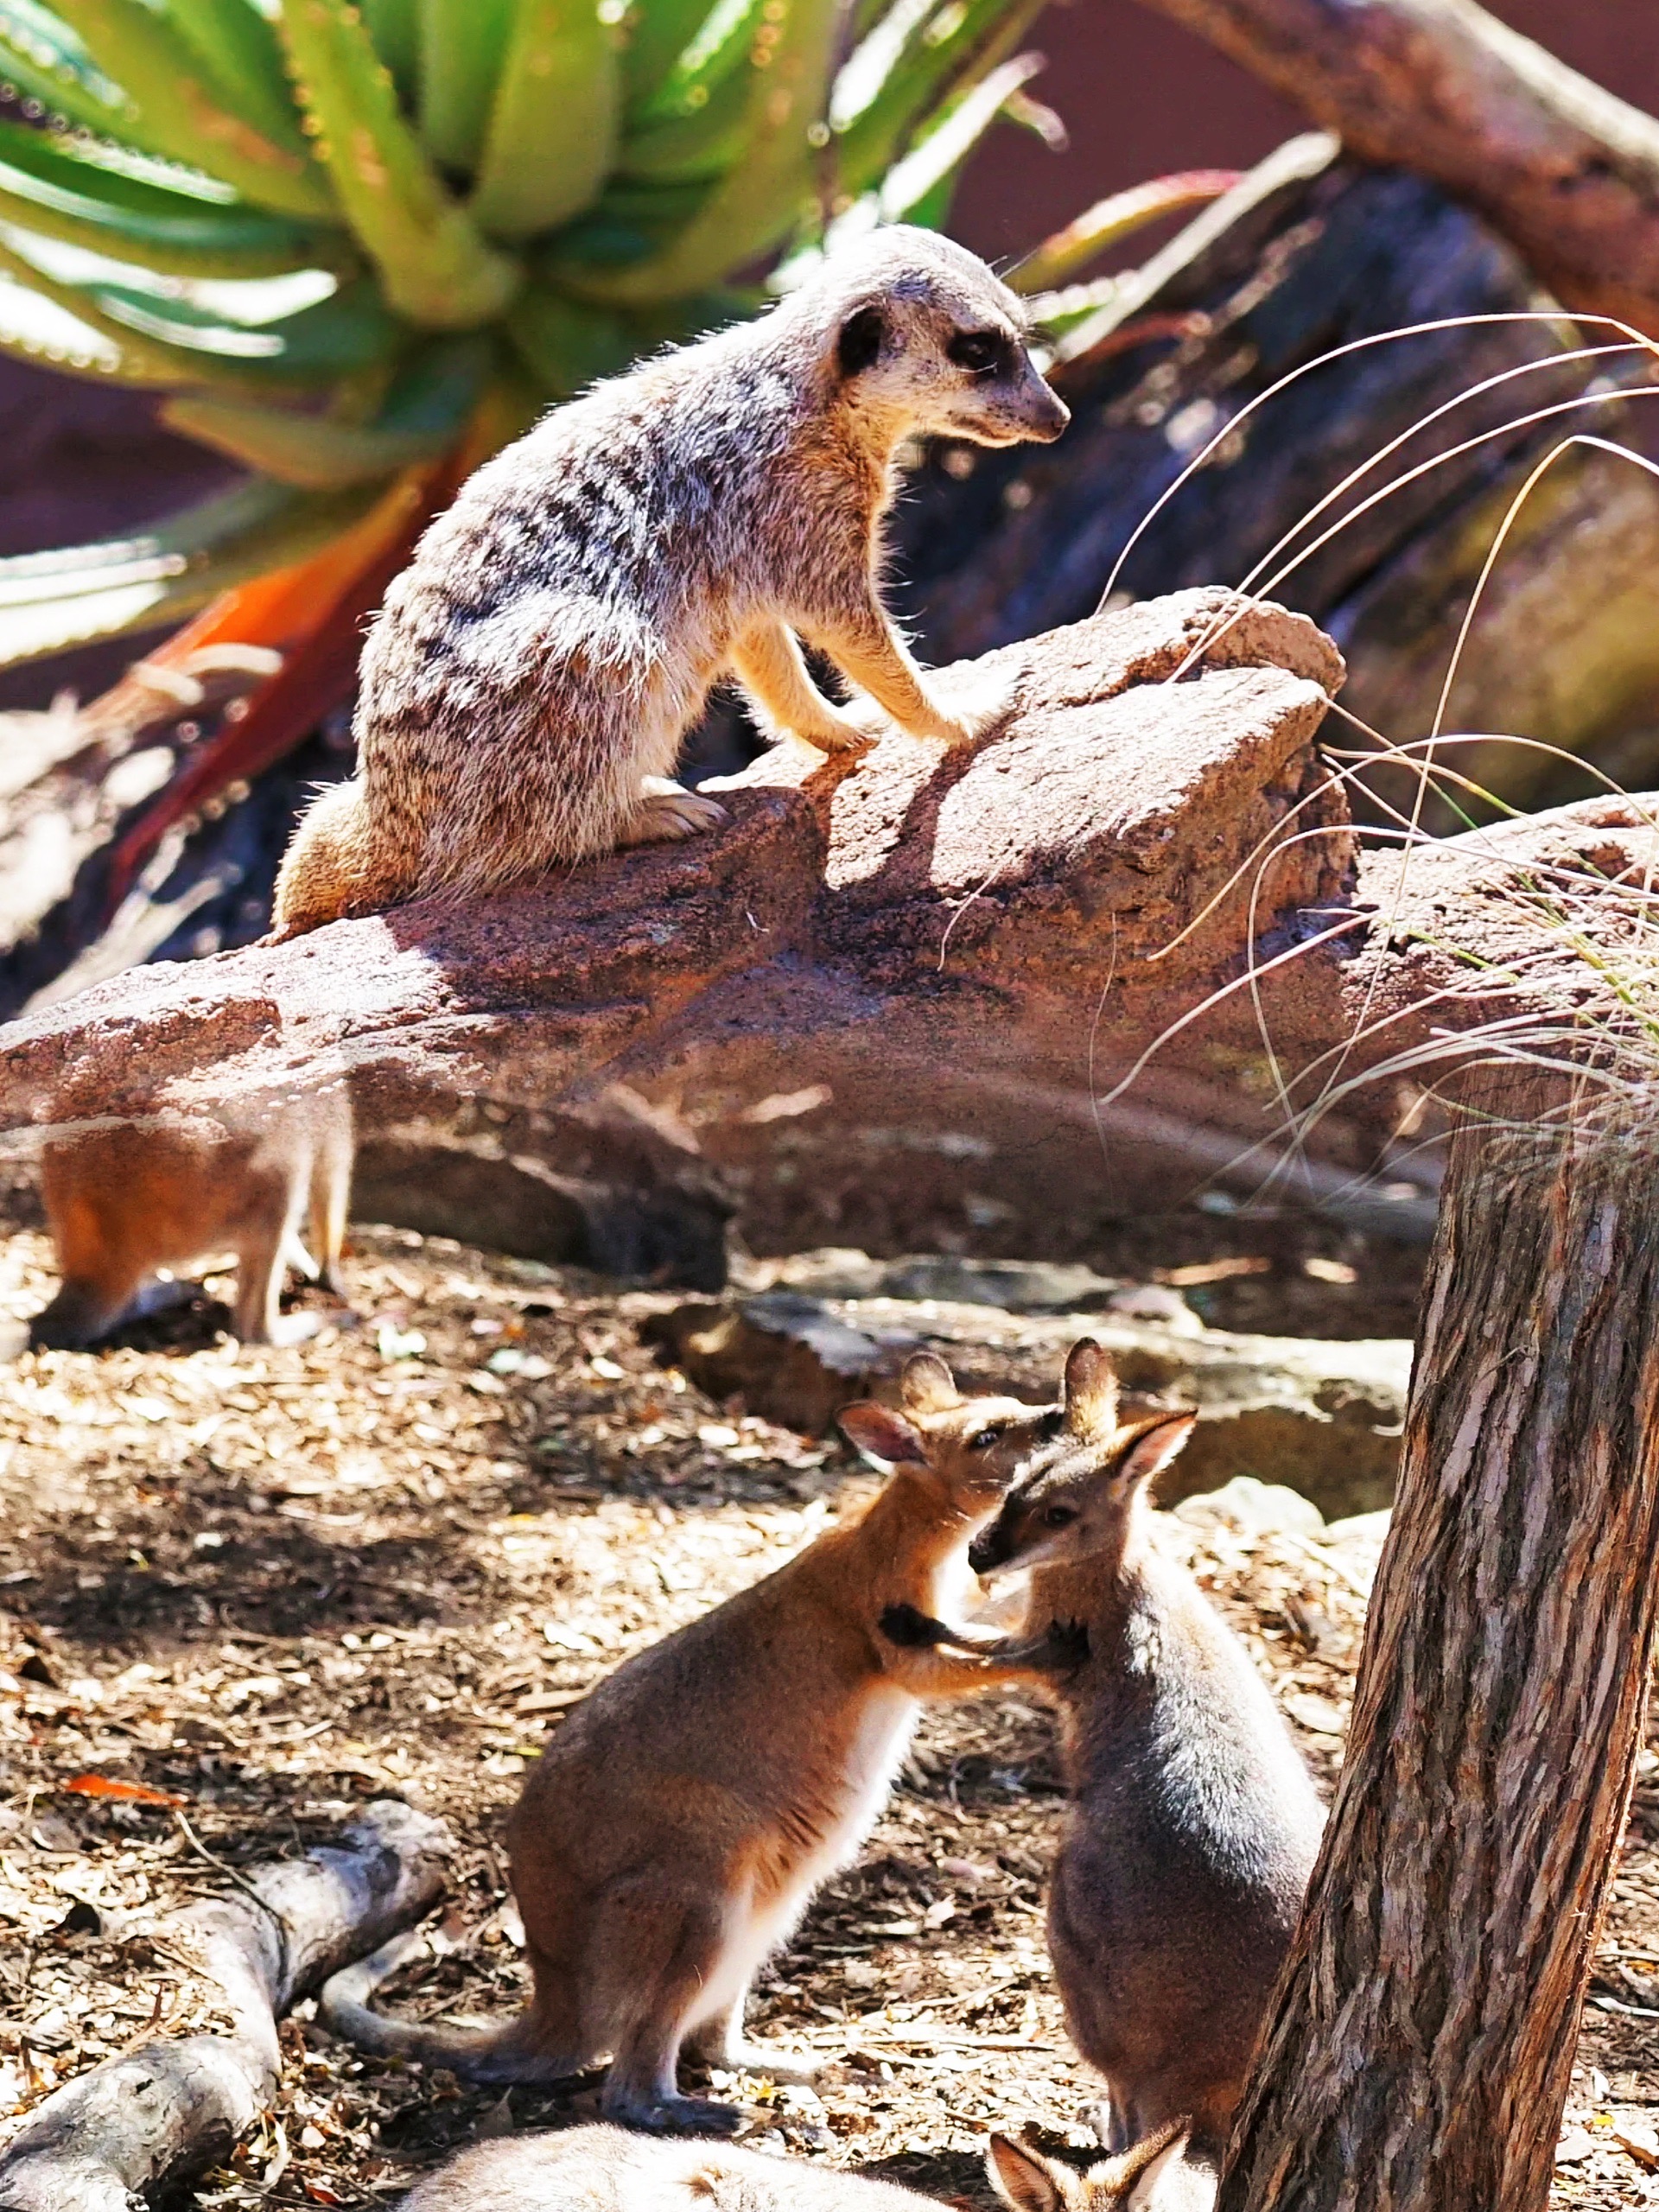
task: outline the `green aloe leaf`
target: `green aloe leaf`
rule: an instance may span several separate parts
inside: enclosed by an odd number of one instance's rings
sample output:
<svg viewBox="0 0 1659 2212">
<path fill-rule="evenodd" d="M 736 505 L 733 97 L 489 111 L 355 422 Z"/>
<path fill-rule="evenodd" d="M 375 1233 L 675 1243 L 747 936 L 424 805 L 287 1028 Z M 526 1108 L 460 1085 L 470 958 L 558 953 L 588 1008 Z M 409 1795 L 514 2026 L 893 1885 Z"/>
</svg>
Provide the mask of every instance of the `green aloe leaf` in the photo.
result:
<svg viewBox="0 0 1659 2212">
<path fill-rule="evenodd" d="M 249 323 L 187 298 L 171 298 L 114 283 L 92 284 L 85 293 L 120 343 L 130 334 L 171 349 L 174 381 L 193 382 L 198 366 L 222 365 L 250 383 L 320 385 L 368 369 L 391 358 L 406 335 L 371 281 L 364 279 L 313 305 L 263 323 Z"/>
<path fill-rule="evenodd" d="M 55 115 L 71 123 L 115 136 L 136 125 L 137 117 L 122 88 L 95 65 L 80 39 L 34 0 L 0 0 L 0 74 L 26 97 L 38 99 Z"/>
<path fill-rule="evenodd" d="M 695 118 L 709 103 L 715 91 L 741 70 L 761 24 L 766 0 L 717 0 L 717 4 L 649 95 L 630 105 L 626 117 L 630 139 L 659 124 Z"/>
<path fill-rule="evenodd" d="M 618 151 L 618 168 L 623 181 L 661 183 L 698 182 L 705 185 L 718 182 L 743 156 L 747 141 L 751 90 L 747 71 L 736 69 L 715 84 L 706 103 L 693 104 L 683 112 L 629 131 Z"/>
<path fill-rule="evenodd" d="M 822 119 L 836 42 L 836 11 L 813 0 L 766 0 L 762 29 L 747 65 L 748 137 L 743 158 L 709 197 L 700 211 L 657 253 L 631 267 L 601 274 L 574 266 L 561 274 L 572 291 L 610 305 L 640 306 L 705 289 L 793 233 L 811 211 L 817 149 L 810 134 Z"/>
<path fill-rule="evenodd" d="M 888 173 L 878 195 L 882 220 L 926 219 L 925 203 L 953 178 L 955 171 L 998 117 L 1007 100 L 1045 67 L 1043 57 L 1033 54 L 1017 57 L 1001 65 L 968 92 L 934 129 Z"/>
<path fill-rule="evenodd" d="M 938 13 L 920 17 L 901 0 L 839 74 L 832 101 L 832 155 L 839 186 L 847 194 L 857 195 L 875 188 L 915 136 L 946 104 L 969 91 L 1010 54 L 1041 10 L 1042 0 L 953 0 Z"/>
<path fill-rule="evenodd" d="M 610 0 L 514 0 L 511 35 L 469 210 L 493 236 L 523 240 L 566 221 L 596 199 L 615 160 L 621 89 L 617 34 L 609 18 Z"/>
<path fill-rule="evenodd" d="M 361 13 L 373 48 L 391 74 L 404 112 L 414 112 L 418 103 L 419 51 L 418 0 L 362 0 Z"/>
<path fill-rule="evenodd" d="M 566 298 L 547 286 L 528 283 L 505 317 L 507 335 L 539 389 L 552 399 L 569 398 L 597 378 L 621 372 L 633 359 L 639 344 L 624 317 Z"/>
<path fill-rule="evenodd" d="M 0 667 L 41 658 L 77 645 L 185 618 L 221 591 L 316 552 L 366 512 L 378 493 L 372 485 L 331 495 L 304 494 L 257 481 L 189 511 L 151 531 L 101 543 L 0 562 Z"/>
<path fill-rule="evenodd" d="M 142 0 L 57 0 L 58 10 L 83 42 L 93 62 L 122 87 L 131 106 L 114 134 L 217 176 L 256 206 L 326 222 L 336 213 L 327 183 L 298 141 L 280 143 L 230 110 L 217 95 L 199 54 L 169 22 Z"/>
<path fill-rule="evenodd" d="M 165 13 L 180 35 L 200 58 L 232 110 L 274 143 L 307 158 L 308 153 L 285 73 L 280 43 L 273 27 L 252 0 L 165 0 Z"/>
<path fill-rule="evenodd" d="M 16 124 L 0 122 L 0 219 L 26 226 L 32 232 L 169 276 L 204 278 L 253 278 L 306 266 L 338 266 L 341 257 L 339 233 L 314 231 L 243 204 L 219 205 L 121 173 L 80 153 L 73 143 Z"/>
<path fill-rule="evenodd" d="M 623 106 L 629 123 L 652 99 L 687 48 L 696 41 L 712 16 L 718 15 L 728 0 L 638 0 L 627 16 L 626 43 L 622 57 Z"/>
<path fill-rule="evenodd" d="M 479 158 L 502 68 L 514 11 L 514 0 L 416 0 L 420 134 L 425 146 L 441 168 L 470 175 Z M 543 135 L 563 136 L 569 125 L 548 130 L 548 114 L 543 114 Z"/>
<path fill-rule="evenodd" d="M 351 226 L 379 270 L 389 301 L 409 321 L 432 328 L 473 328 L 499 315 L 518 286 L 520 274 L 516 262 L 491 247 L 441 181 L 413 130 L 399 111 L 396 89 L 350 0 L 282 0 L 281 24 L 292 74 Z"/>
<path fill-rule="evenodd" d="M 283 484 L 309 490 L 330 490 L 383 479 L 399 468 L 434 457 L 453 445 L 479 399 L 491 365 L 492 349 L 486 340 L 465 339 L 434 346 L 395 380 L 375 421 L 362 425 L 304 412 L 208 397 L 172 400 L 161 411 L 168 425 Z"/>
<path fill-rule="evenodd" d="M 1007 274 L 1007 283 L 1023 294 L 1035 294 L 1063 284 L 1102 252 L 1162 217 L 1214 200 L 1240 181 L 1237 171 L 1207 170 L 1179 173 L 1154 179 L 1102 200 L 1042 243 Z"/>
</svg>

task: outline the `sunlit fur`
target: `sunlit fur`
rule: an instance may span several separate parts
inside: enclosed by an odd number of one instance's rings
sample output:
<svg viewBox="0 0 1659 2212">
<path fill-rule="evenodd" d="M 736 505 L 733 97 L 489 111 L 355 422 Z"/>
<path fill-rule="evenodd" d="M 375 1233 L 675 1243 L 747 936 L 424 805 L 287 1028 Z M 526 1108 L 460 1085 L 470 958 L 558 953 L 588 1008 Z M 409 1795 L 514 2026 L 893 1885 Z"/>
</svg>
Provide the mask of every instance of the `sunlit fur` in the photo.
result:
<svg viewBox="0 0 1659 2212">
<path fill-rule="evenodd" d="M 842 1517 L 779 1570 L 632 1657 L 571 1710 L 531 1771 L 507 1829 L 511 1870 L 534 1988 L 526 2012 L 496 2033 L 416 2027 L 379 2014 L 367 1999 L 404 1954 L 394 1948 L 330 1980 L 321 1996 L 327 2024 L 365 2047 L 446 2065 L 469 2080 L 550 2080 L 611 2058 L 601 2106 L 607 2117 L 648 2128 L 729 2132 L 740 2120 L 733 2108 L 680 2094 L 676 2072 L 683 2047 L 717 2063 L 800 2079 L 810 2069 L 742 2040 L 746 1985 L 769 1951 L 787 1938 L 818 1885 L 854 1854 L 880 1811 L 924 1698 L 960 1696 L 1004 1681 L 1046 1680 L 1047 1651 L 998 1640 L 967 1656 L 895 1645 L 880 1631 L 884 1614 L 907 1605 L 929 1614 L 957 1590 L 966 1541 L 996 1507 L 1046 1415 L 1009 1399 L 962 1400 L 942 1362 L 920 1354 L 906 1369 L 902 1408 L 863 1403 L 842 1416 L 859 1446 L 898 1464 L 874 1499 Z"/>
<path fill-rule="evenodd" d="M 1248 2067 L 1259 2022 L 1294 1929 L 1323 1826 L 1323 1810 L 1287 1729 L 1249 1656 L 1186 1573 L 1159 1550 L 1147 1493 L 1152 1479 L 1187 1440 L 1191 1416 L 1152 1413 L 1122 1421 L 1109 1359 L 1086 1338 L 1067 1358 L 1065 1428 L 974 1544 L 969 1559 L 982 1573 L 1033 1567 L 1027 1619 L 1077 1617 L 1087 1624 L 1089 1658 L 1058 1685 L 1071 1806 L 1050 1891 L 1050 1952 L 1074 2042 L 1108 2083 L 1108 2147 L 1119 2152 L 1185 2115 L 1197 2154 L 1219 2159 Z"/>
<path fill-rule="evenodd" d="M 359 776 L 323 793 L 296 832 L 277 887 L 279 935 L 435 892 L 486 893 L 628 844 L 692 834 L 721 818 L 719 808 L 671 782 L 683 741 L 716 677 L 737 674 L 766 726 L 831 749 L 866 745 L 874 717 L 868 703 L 851 717 L 824 699 L 809 678 L 797 638 L 820 646 L 854 684 L 912 734 L 956 745 L 983 734 L 1010 707 L 1007 695 L 935 697 L 893 630 L 879 601 L 880 523 L 893 493 L 893 455 L 907 435 L 939 432 L 993 446 L 1058 436 L 1068 417 L 1027 353 L 1023 304 L 973 254 L 936 235 L 895 226 L 838 257 L 766 315 L 662 356 L 562 407 L 474 474 L 391 588 L 363 654 L 357 722 Z M 951 359 L 966 334 L 996 354 L 977 369 Z"/>
</svg>

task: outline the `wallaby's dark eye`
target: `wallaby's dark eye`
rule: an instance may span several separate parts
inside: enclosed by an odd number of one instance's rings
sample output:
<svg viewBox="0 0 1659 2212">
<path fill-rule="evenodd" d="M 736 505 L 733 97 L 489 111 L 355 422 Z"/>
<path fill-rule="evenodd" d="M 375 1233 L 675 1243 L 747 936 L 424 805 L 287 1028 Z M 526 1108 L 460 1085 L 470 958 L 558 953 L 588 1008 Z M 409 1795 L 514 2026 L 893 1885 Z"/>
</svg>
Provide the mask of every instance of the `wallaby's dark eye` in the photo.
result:
<svg viewBox="0 0 1659 2212">
<path fill-rule="evenodd" d="M 984 1451 L 994 1447 L 1000 1440 L 1001 1432 L 995 1427 L 983 1429 L 970 1439 L 969 1448 L 975 1451 Z"/>
<path fill-rule="evenodd" d="M 992 331 L 958 331 L 948 343 L 946 350 L 949 359 L 974 374 L 999 372 L 1007 367 L 1010 354 L 1009 342 L 1003 334 Z"/>
<path fill-rule="evenodd" d="M 1062 1504 L 1054 1504 L 1047 1508 L 1043 1516 L 1045 1524 L 1052 1528 L 1059 1528 L 1069 1524 L 1077 1517 L 1074 1509 Z"/>
</svg>

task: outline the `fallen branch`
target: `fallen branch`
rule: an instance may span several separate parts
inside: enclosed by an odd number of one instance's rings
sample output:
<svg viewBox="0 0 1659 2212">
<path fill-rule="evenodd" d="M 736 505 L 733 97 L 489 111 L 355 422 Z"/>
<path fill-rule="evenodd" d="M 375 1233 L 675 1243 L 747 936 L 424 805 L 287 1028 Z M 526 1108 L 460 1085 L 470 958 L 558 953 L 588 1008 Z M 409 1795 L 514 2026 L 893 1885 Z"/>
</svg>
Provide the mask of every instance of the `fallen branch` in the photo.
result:
<svg viewBox="0 0 1659 2212">
<path fill-rule="evenodd" d="M 1364 160 L 1411 168 L 1484 213 L 1572 308 L 1624 316 L 1650 334 L 1659 334 L 1659 122 L 1592 82 L 1468 0 L 1148 0 L 1148 3 L 1198 31 L 1330 129 Z"/>
<path fill-rule="evenodd" d="M 189 1958 L 233 2024 L 230 2031 L 149 2041 L 81 2075 L 45 2101 L 0 2157 L 0 2212 L 131 2212 L 143 2194 L 188 2179 L 223 2158 L 274 2100 L 280 2063 L 276 2021 L 299 1997 L 417 1917 L 437 1895 L 450 1837 L 442 1823 L 393 1800 L 370 1803 L 338 1846 L 316 1846 L 298 1859 L 269 1862 L 249 1872 L 241 1891 L 194 1904 L 162 1922 L 156 1938 Z"/>
</svg>

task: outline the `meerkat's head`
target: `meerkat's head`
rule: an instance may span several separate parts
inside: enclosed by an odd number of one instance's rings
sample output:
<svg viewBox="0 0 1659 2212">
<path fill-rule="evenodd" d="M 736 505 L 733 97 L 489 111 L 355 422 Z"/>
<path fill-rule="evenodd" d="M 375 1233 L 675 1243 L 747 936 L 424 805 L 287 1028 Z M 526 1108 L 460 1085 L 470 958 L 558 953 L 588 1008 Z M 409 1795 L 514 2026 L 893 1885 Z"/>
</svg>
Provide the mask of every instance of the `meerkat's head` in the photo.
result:
<svg viewBox="0 0 1659 2212">
<path fill-rule="evenodd" d="M 889 446 L 911 433 L 956 436 L 993 448 L 1058 438 L 1070 420 L 1069 410 L 1046 384 L 1030 356 L 1026 306 L 976 255 L 950 239 L 911 226 L 892 226 L 830 257 L 802 302 L 827 353 L 825 366 L 854 413 Z"/>
</svg>

